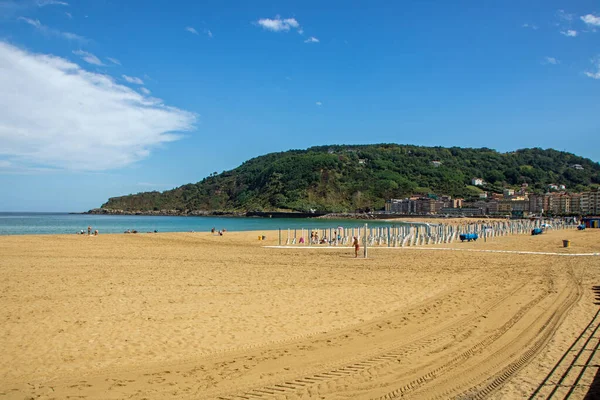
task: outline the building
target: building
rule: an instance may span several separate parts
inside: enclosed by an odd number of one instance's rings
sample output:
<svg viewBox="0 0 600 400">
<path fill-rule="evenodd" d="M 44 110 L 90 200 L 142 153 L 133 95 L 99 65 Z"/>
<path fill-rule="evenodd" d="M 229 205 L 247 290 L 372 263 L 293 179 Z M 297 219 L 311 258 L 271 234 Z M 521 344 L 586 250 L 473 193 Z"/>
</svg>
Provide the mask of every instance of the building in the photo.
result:
<svg viewBox="0 0 600 400">
<path fill-rule="evenodd" d="M 519 198 L 521 199 L 505 199 L 498 201 L 498 213 L 503 214 L 516 214 L 524 216 L 530 212 L 530 203 L 529 199 Z"/>
<path fill-rule="evenodd" d="M 410 214 L 409 207 L 409 199 L 408 198 L 404 199 L 391 199 L 385 202 L 385 213 Z"/>
<path fill-rule="evenodd" d="M 452 204 L 451 207 L 454 208 L 461 208 L 463 207 L 464 199 L 460 198 L 456 198 L 451 200 Z"/>
<path fill-rule="evenodd" d="M 413 196 L 413 197 L 402 199 L 391 199 L 385 202 L 385 213 L 410 214 L 416 214 L 420 215 L 429 214 L 435 214 L 439 213 L 441 209 L 452 204 L 451 198 L 448 196 L 445 200 L 426 197 L 419 197 Z"/>
<path fill-rule="evenodd" d="M 482 178 L 472 178 L 471 183 L 472 185 L 477 186 L 483 186 L 484 182 Z"/>
<path fill-rule="evenodd" d="M 477 216 L 485 214 L 481 208 L 471 207 L 465 208 L 443 208 L 440 210 L 440 214 L 451 216 Z"/>
<path fill-rule="evenodd" d="M 578 170 L 582 170 L 585 168 L 579 164 L 572 164 L 574 165 L 570 165 L 570 169 L 571 168 Z"/>
<path fill-rule="evenodd" d="M 514 191 L 513 189 L 505 188 L 503 191 L 503 196 L 506 198 L 514 195 Z"/>
<path fill-rule="evenodd" d="M 431 161 L 431 162 L 434 167 L 438 167 L 441 166 L 442 162 L 441 161 L 433 160 L 435 161 Z"/>
<path fill-rule="evenodd" d="M 544 209 L 544 196 L 542 195 L 530 195 L 529 198 L 529 208 L 531 213 L 541 213 Z"/>
<path fill-rule="evenodd" d="M 571 196 L 571 200 L 570 205 L 571 213 L 577 214 L 581 214 L 582 210 L 581 203 L 583 195 L 579 193 L 574 193 L 569 196 Z"/>
<path fill-rule="evenodd" d="M 589 192 L 585 192 L 581 194 L 580 205 L 581 213 L 585 215 L 600 215 L 600 191 L 597 189 Z"/>
<path fill-rule="evenodd" d="M 482 199 L 487 199 L 488 197 L 488 193 L 486 192 L 483 192 L 479 193 L 479 198 Z"/>
</svg>

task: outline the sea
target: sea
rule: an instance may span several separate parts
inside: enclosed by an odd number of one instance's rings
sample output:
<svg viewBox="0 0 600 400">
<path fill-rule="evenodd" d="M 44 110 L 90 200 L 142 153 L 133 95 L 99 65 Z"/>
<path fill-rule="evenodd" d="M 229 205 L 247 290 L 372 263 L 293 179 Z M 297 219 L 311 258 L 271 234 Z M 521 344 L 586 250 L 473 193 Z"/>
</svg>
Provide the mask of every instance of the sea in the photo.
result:
<svg viewBox="0 0 600 400">
<path fill-rule="evenodd" d="M 335 228 L 339 226 L 346 228 L 354 228 L 363 227 L 366 222 L 370 227 L 385 226 L 399 226 L 404 224 L 381 221 L 364 220 L 300 218 L 217 217 L 191 216 L 144 216 L 122 215 L 103 215 L 56 213 L 26 213 L 0 212 L 0 235 L 57 234 L 75 234 L 83 230 L 87 233 L 87 227 L 91 225 L 92 231 L 97 230 L 101 233 L 122 233 L 128 230 L 135 230 L 141 233 L 158 231 L 159 232 L 209 232 L 213 227 L 217 230 L 238 231 L 257 231 L 297 229 L 312 229 Z"/>
</svg>

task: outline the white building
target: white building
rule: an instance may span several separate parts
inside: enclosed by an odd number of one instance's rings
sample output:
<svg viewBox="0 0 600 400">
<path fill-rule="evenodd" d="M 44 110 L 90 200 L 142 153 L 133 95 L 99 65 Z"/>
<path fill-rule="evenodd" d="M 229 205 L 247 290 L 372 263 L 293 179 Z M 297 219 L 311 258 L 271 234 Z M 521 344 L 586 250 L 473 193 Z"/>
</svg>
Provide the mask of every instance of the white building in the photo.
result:
<svg viewBox="0 0 600 400">
<path fill-rule="evenodd" d="M 479 178 L 472 178 L 471 182 L 473 186 L 482 186 L 484 183 L 483 179 Z"/>
</svg>

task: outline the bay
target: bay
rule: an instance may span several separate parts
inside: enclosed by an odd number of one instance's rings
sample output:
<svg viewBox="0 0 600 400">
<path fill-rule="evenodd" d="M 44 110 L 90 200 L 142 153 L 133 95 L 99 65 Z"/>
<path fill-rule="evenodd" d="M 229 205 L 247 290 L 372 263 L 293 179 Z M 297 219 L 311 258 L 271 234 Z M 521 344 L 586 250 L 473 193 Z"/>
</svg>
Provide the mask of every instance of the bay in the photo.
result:
<svg viewBox="0 0 600 400">
<path fill-rule="evenodd" d="M 399 226 L 405 224 L 368 220 L 352 220 L 344 219 L 340 220 L 307 218 L 263 218 L 229 217 L 141 216 L 119 215 L 100 215 L 57 213 L 16 213 L 0 212 L 0 235 L 51 234 L 74 234 L 83 230 L 87 232 L 88 225 L 101 233 L 122 233 L 127 230 L 136 230 L 141 233 L 157 231 L 162 232 L 209 232 L 213 227 L 217 230 L 225 229 L 229 231 L 257 231 L 297 229 L 321 229 L 342 227 L 347 228 L 354 228 L 363 227 L 366 222 L 372 227 L 381 226 Z"/>
</svg>

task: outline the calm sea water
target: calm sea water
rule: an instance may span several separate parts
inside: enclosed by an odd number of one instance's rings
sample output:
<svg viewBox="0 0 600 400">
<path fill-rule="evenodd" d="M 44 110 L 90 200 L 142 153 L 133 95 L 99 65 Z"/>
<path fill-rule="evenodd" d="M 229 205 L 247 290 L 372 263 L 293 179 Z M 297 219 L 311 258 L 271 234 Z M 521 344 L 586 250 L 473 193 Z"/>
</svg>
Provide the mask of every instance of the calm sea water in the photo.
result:
<svg viewBox="0 0 600 400">
<path fill-rule="evenodd" d="M 209 231 L 213 227 L 230 231 L 254 231 L 284 229 L 333 228 L 340 226 L 348 228 L 364 226 L 365 221 L 351 220 L 298 219 L 272 218 L 216 217 L 182 217 L 160 216 L 130 216 L 88 215 L 59 213 L 0 213 L 0 235 L 45 234 L 74 234 L 82 230 L 87 231 L 87 226 L 92 226 L 93 230 L 97 229 L 101 233 L 122 233 L 128 229 L 140 232 L 158 231 L 163 232 Z M 399 225 L 384 222 L 368 221 L 369 226 L 384 226 Z"/>
</svg>

